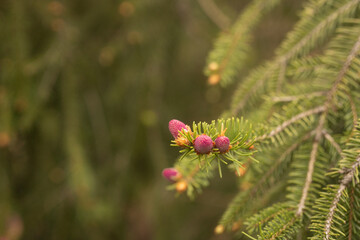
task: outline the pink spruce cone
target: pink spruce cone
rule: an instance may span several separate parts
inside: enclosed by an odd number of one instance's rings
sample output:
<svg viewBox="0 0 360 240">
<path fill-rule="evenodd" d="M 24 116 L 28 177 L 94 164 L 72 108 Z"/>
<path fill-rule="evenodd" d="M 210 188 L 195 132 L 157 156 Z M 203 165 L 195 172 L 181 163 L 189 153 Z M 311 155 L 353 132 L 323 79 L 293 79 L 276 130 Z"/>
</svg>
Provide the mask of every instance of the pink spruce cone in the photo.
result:
<svg viewBox="0 0 360 240">
<path fill-rule="evenodd" d="M 177 169 L 173 168 L 165 168 L 162 172 L 163 177 L 168 180 L 172 182 L 175 182 L 181 175 L 179 171 Z"/>
<path fill-rule="evenodd" d="M 228 151 L 230 148 L 230 141 L 228 137 L 224 136 L 220 136 L 216 138 L 215 143 L 216 148 L 218 148 L 220 153 L 224 153 Z"/>
<path fill-rule="evenodd" d="M 174 119 L 169 122 L 169 130 L 175 139 L 178 137 L 179 133 L 182 129 L 186 129 L 186 125 L 182 122 L 178 120 Z"/>
<path fill-rule="evenodd" d="M 213 147 L 213 143 L 212 139 L 208 136 L 204 134 L 197 137 L 194 142 L 194 147 L 195 151 L 199 154 L 206 154 L 210 153 Z"/>
</svg>

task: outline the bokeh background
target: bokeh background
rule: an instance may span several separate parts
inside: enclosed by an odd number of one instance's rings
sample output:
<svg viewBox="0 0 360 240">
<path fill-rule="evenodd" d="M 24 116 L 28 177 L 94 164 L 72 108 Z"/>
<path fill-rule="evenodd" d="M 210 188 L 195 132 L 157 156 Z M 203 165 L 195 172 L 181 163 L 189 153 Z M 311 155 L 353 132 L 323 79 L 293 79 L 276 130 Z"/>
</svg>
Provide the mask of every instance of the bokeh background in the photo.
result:
<svg viewBox="0 0 360 240">
<path fill-rule="evenodd" d="M 232 239 L 231 233 L 215 237 L 213 230 L 219 218 L 238 188 L 235 173 L 226 173 L 221 181 L 217 175 L 212 181 L 212 186 L 192 202 L 185 196 L 176 197 L 173 192 L 166 191 L 167 182 L 161 176 L 162 169 L 173 165 L 177 155 L 177 150 L 169 147 L 171 136 L 167 128 L 168 121 L 175 118 L 189 124 L 193 121 L 209 121 L 217 118 L 227 107 L 237 82 L 227 89 L 209 85 L 203 74 L 206 57 L 219 33 L 231 24 L 249 1 L 221 0 L 136 0 L 130 1 L 108 0 L 101 1 L 89 0 L 54 1 L 40 0 L 0 0 L 0 240 L 35 239 L 132 239 L 136 240 L 149 239 Z M 251 56 L 246 68 L 240 74 L 239 79 L 248 72 L 251 67 L 265 61 L 273 56 L 273 51 L 296 20 L 303 1 L 286 1 L 267 16 L 263 24 L 256 29 Z M 211 14 L 211 6 L 215 3 L 223 16 L 223 26 L 219 25 Z"/>
</svg>

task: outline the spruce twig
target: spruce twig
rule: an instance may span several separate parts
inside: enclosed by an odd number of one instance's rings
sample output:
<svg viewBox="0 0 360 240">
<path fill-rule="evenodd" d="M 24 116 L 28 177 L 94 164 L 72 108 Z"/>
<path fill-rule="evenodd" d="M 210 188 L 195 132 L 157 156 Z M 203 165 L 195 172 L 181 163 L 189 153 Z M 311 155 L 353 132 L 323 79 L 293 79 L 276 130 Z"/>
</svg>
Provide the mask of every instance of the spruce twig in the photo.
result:
<svg viewBox="0 0 360 240">
<path fill-rule="evenodd" d="M 266 139 L 266 138 L 270 138 L 276 135 L 290 125 L 295 122 L 299 120 L 309 116 L 312 115 L 323 112 L 325 110 L 325 106 L 321 106 L 317 107 L 301 113 L 284 122 L 271 131 L 269 134 L 265 134 L 255 139 L 256 141 L 260 141 Z"/>
<path fill-rule="evenodd" d="M 349 210 L 349 234 L 348 239 L 351 240 L 352 238 L 352 233 L 353 217 L 354 200 L 354 187 L 351 187 L 350 193 L 349 196 L 350 194 Z"/>
<path fill-rule="evenodd" d="M 324 231 L 325 235 L 324 240 L 329 240 L 330 236 L 330 232 L 333 221 L 334 214 L 338 204 L 340 200 L 340 198 L 343 192 L 346 188 L 349 183 L 352 182 L 355 173 L 359 167 L 360 165 L 360 154 L 359 154 L 356 160 L 350 169 L 345 172 L 347 172 L 343 179 L 342 180 L 334 198 L 331 205 L 328 216 L 325 222 L 326 222 Z"/>
<path fill-rule="evenodd" d="M 322 133 L 324 136 L 336 150 L 340 155 L 342 152 L 342 150 L 338 143 L 336 143 L 336 142 L 332 136 L 324 129 L 323 128 Z"/>
<path fill-rule="evenodd" d="M 320 33 L 326 26 L 335 21 L 342 13 L 347 11 L 357 5 L 360 1 L 358 0 L 353 0 L 344 5 L 326 18 L 322 21 L 313 29 L 308 33 L 293 47 L 283 56 L 286 61 L 287 61 L 297 55 L 295 54 L 301 50 L 311 39 L 312 38 Z"/>
<path fill-rule="evenodd" d="M 324 105 L 324 110 L 320 118 L 319 123 L 317 127 L 309 162 L 307 175 L 300 202 L 299 203 L 297 213 L 298 216 L 302 215 L 303 211 L 305 207 L 305 202 L 312 180 L 312 176 L 316 159 L 316 155 L 318 150 L 319 142 L 322 136 L 322 131 L 324 127 L 325 121 L 330 107 L 339 85 L 342 81 L 346 73 L 349 69 L 352 62 L 360 50 L 360 35 L 356 42 L 351 50 L 336 79 L 332 87 L 329 91 L 327 96 L 327 100 Z"/>
<path fill-rule="evenodd" d="M 305 135 L 297 142 L 293 144 L 288 148 L 285 151 L 276 161 L 272 166 L 262 177 L 256 185 L 252 190 L 250 194 L 252 196 L 257 192 L 258 188 L 262 186 L 265 181 L 270 177 L 279 165 L 283 162 L 286 157 L 287 156 L 298 148 L 303 142 L 307 140 L 313 135 L 314 135 L 315 131 L 311 131 Z"/>
<path fill-rule="evenodd" d="M 312 180 L 312 175 L 313 175 L 316 158 L 317 152 L 318 152 L 319 142 L 321 140 L 322 134 L 321 135 L 325 122 L 326 118 L 326 114 L 322 114 L 318 126 L 315 131 L 315 136 L 312 147 L 312 150 L 310 154 L 310 158 L 308 166 L 308 170 L 301 198 L 296 213 L 297 216 L 301 216 L 305 207 L 305 203 Z"/>
<path fill-rule="evenodd" d="M 277 67 L 276 65 L 272 65 L 268 67 L 260 79 L 256 80 L 256 84 L 253 84 L 253 85 L 250 90 L 248 90 L 246 94 L 242 98 L 242 99 L 239 103 L 238 102 L 234 108 L 233 107 L 232 114 L 233 116 L 237 116 L 239 113 L 245 106 L 253 94 L 259 87 L 260 86 L 264 85 L 264 84 L 268 79 L 268 77 L 272 74 L 273 74 Z"/>
<path fill-rule="evenodd" d="M 272 101 L 276 103 L 279 102 L 289 102 L 296 101 L 300 99 L 309 99 L 315 97 L 322 96 L 326 96 L 327 92 L 325 91 L 317 91 L 319 92 L 315 92 L 308 94 L 293 96 L 282 96 L 278 97 L 276 96 L 271 98 Z"/>
<path fill-rule="evenodd" d="M 282 229 L 274 234 L 273 234 L 271 238 L 265 240 L 275 240 L 278 236 L 282 235 L 280 234 L 286 230 L 286 229 L 294 224 L 297 218 L 296 216 L 294 217 L 286 224 L 282 227 Z"/>
</svg>

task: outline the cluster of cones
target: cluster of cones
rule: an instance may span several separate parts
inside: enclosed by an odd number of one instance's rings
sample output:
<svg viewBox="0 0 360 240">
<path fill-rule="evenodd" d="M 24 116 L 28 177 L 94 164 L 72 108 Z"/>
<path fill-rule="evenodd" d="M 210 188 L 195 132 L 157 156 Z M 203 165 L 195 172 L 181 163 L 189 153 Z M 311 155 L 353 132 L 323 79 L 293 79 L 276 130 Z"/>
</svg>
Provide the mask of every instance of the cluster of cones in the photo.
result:
<svg viewBox="0 0 360 240">
<path fill-rule="evenodd" d="M 228 152 L 231 148 L 230 142 L 229 138 L 225 136 L 226 129 L 221 131 L 221 134 L 213 141 L 209 135 L 203 134 L 198 136 L 191 142 L 185 137 L 180 133 L 184 134 L 188 132 L 192 135 L 190 127 L 186 125 L 182 122 L 178 120 L 174 119 L 169 122 L 169 130 L 173 136 L 175 140 L 174 140 L 177 145 L 181 147 L 185 147 L 188 146 L 193 145 L 194 149 L 197 154 L 208 154 L 215 150 L 216 152 L 220 153 L 224 153 Z"/>
</svg>

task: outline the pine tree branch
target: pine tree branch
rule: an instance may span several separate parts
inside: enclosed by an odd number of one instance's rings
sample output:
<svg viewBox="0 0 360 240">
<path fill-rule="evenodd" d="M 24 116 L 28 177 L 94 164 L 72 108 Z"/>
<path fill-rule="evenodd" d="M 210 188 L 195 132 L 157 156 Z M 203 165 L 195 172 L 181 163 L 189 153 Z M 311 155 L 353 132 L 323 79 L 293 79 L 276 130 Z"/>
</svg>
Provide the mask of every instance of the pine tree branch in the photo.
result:
<svg viewBox="0 0 360 240">
<path fill-rule="evenodd" d="M 205 163 L 204 161 L 200 163 L 200 167 L 199 165 L 196 165 L 196 166 L 191 172 L 187 177 L 186 175 L 186 178 L 188 182 L 192 181 L 193 178 Z"/>
<path fill-rule="evenodd" d="M 322 132 L 325 122 L 326 118 L 326 114 L 323 113 L 320 118 L 319 123 L 315 131 L 315 137 L 313 142 L 312 149 L 308 166 L 308 170 L 301 198 L 299 203 L 297 212 L 296 213 L 297 216 L 301 216 L 305 207 L 305 203 L 312 180 L 312 175 L 313 175 L 316 158 L 317 152 L 318 152 L 319 142 L 320 141 L 322 136 Z"/>
<path fill-rule="evenodd" d="M 285 225 L 284 225 L 282 229 L 279 229 L 281 230 L 277 232 L 273 235 L 272 236 L 271 238 L 265 240 L 274 240 L 279 236 L 280 236 L 283 231 L 284 231 L 289 227 L 293 225 L 297 218 L 296 216 L 294 217 Z"/>
<path fill-rule="evenodd" d="M 354 187 L 351 187 L 351 189 L 349 195 L 350 200 L 349 205 L 349 230 L 348 239 L 351 240 L 352 238 L 352 234 L 353 216 L 354 200 Z"/>
<path fill-rule="evenodd" d="M 340 155 L 342 153 L 342 149 L 341 148 L 336 142 L 330 134 L 324 129 L 322 132 L 322 133 L 324 136 L 336 150 Z"/>
<path fill-rule="evenodd" d="M 198 0 L 198 2 L 201 7 L 206 14 L 220 29 L 224 30 L 228 28 L 230 24 L 230 19 L 218 8 L 213 0 Z"/>
<path fill-rule="evenodd" d="M 357 113 L 356 106 L 352 97 L 348 91 L 347 94 L 351 108 L 353 116 L 353 127 L 355 127 L 356 126 L 358 117 Z"/>
<path fill-rule="evenodd" d="M 352 182 L 355 173 L 359 167 L 360 165 L 360 154 L 359 154 L 356 160 L 350 169 L 349 168 L 346 174 L 342 180 L 335 196 L 332 202 L 327 219 L 326 218 L 325 231 L 325 235 L 324 240 L 329 240 L 330 236 L 331 226 L 332 226 L 334 214 L 341 197 L 342 193 L 346 188 L 349 183 Z"/>
<path fill-rule="evenodd" d="M 285 76 L 287 64 L 287 60 L 285 58 L 280 58 L 282 59 L 278 62 L 280 62 L 279 66 L 280 65 L 279 73 L 278 78 L 276 91 L 278 94 L 281 90 L 281 88 L 285 80 Z"/>
<path fill-rule="evenodd" d="M 353 0 L 346 4 L 330 15 L 320 23 L 311 31 L 302 38 L 291 50 L 286 53 L 283 57 L 287 61 L 290 59 L 311 40 L 312 37 L 315 36 L 322 30 L 330 23 L 337 19 L 340 14 L 341 16 L 341 13 L 345 12 L 352 8 L 357 4 L 360 2 L 359 0 Z"/>
<path fill-rule="evenodd" d="M 248 91 L 243 94 L 240 101 L 234 105 L 232 112 L 234 116 L 238 114 L 241 109 L 245 106 L 258 87 L 264 84 L 268 79 L 269 72 L 272 73 L 270 70 L 277 69 L 281 68 L 281 62 L 288 62 L 294 58 L 299 52 L 302 49 L 310 42 L 318 41 L 322 31 L 333 31 L 326 28 L 330 25 L 336 24 L 336 19 L 343 18 L 347 13 L 353 9 L 359 4 L 360 0 L 353 0 L 346 3 L 341 7 L 337 8 L 336 10 L 321 21 L 310 31 L 304 36 L 299 40 L 298 39 L 296 44 L 289 49 L 285 47 L 283 51 L 273 60 L 273 67 L 267 70 L 259 79 L 255 80 L 256 84 Z M 276 85 L 278 92 L 282 83 L 277 83 Z M 281 82 L 281 77 L 279 80 Z M 286 44 L 286 40 L 284 43 Z"/>
<path fill-rule="evenodd" d="M 349 102 L 350 104 L 353 117 L 353 129 L 350 134 L 348 138 L 347 137 L 347 142 L 351 139 L 354 133 L 355 128 L 357 124 L 358 114 L 357 116 L 357 111 L 353 98 L 352 98 L 350 93 L 347 90 L 346 94 L 349 100 Z"/>
<path fill-rule="evenodd" d="M 263 176 L 260 180 L 252 190 L 250 194 L 252 196 L 256 193 L 260 186 L 261 187 L 265 181 L 269 178 L 279 165 L 286 157 L 287 156 L 300 146 L 302 143 L 308 139 L 313 135 L 314 135 L 315 131 L 311 131 L 305 135 L 297 142 L 293 144 L 287 149 L 285 151 L 277 160 L 272 166 Z"/>
<path fill-rule="evenodd" d="M 322 132 L 328 112 L 339 85 L 343 79 L 346 73 L 349 69 L 352 62 L 358 53 L 360 49 L 360 35 L 359 37 L 351 50 L 338 75 L 332 87 L 329 91 L 327 95 L 327 100 L 324 105 L 324 109 L 320 119 L 318 127 L 317 127 L 309 162 L 307 175 L 302 195 L 301 199 L 298 206 L 297 215 L 302 215 L 303 211 L 305 207 L 305 203 L 312 180 L 312 176 L 314 169 L 315 162 L 319 144 L 319 142 L 322 136 Z"/>
<path fill-rule="evenodd" d="M 324 111 L 325 110 L 325 106 L 320 106 L 318 107 L 317 107 L 301 113 L 284 122 L 280 125 L 278 126 L 268 134 L 265 134 L 255 139 L 255 141 L 259 141 L 263 140 L 267 138 L 270 138 L 274 136 L 285 129 L 287 127 L 293 123 L 308 116 L 320 113 Z"/>
<path fill-rule="evenodd" d="M 253 85 L 247 92 L 246 94 L 238 104 L 237 103 L 232 112 L 233 117 L 234 116 L 237 116 L 241 109 L 243 109 L 254 92 L 256 92 L 257 89 L 264 84 L 268 77 L 270 75 L 276 70 L 276 66 L 274 65 L 270 65 L 263 74 L 261 78 L 256 81 Z"/>
<path fill-rule="evenodd" d="M 286 63 L 295 57 L 299 52 L 302 49 L 310 42 L 311 42 L 313 37 L 318 35 L 322 31 L 329 25 L 333 23 L 337 19 L 344 13 L 355 7 L 360 1 L 358 0 L 353 0 L 339 8 L 334 12 L 328 16 L 318 24 L 299 41 L 290 49 L 283 54 L 277 56 L 275 60 L 280 67 L 280 72 L 277 84 L 277 92 L 281 91 L 282 84 L 285 78 L 286 77 L 282 77 L 282 72 L 285 72 L 286 68 Z"/>
<path fill-rule="evenodd" d="M 332 88 L 329 93 L 329 98 L 328 102 L 330 103 L 330 101 L 334 96 L 339 84 L 340 84 L 344 77 L 346 73 L 349 69 L 351 64 L 356 57 L 360 50 L 360 36 L 359 36 L 356 42 L 350 52 L 350 53 L 346 59 L 345 63 L 343 65 Z"/>
<path fill-rule="evenodd" d="M 224 86 L 231 82 L 232 82 L 238 71 L 244 65 L 246 57 L 249 51 L 250 40 L 251 32 L 258 23 L 262 17 L 280 2 L 280 0 L 255 0 L 250 3 L 246 7 L 242 12 L 229 31 L 219 37 L 215 43 L 215 49 L 210 54 L 208 60 L 207 59 L 209 65 L 213 62 L 217 63 L 219 67 L 216 71 L 213 71 L 207 67 L 205 70 L 206 75 L 210 76 L 215 73 L 219 76 L 221 85 Z"/>
<path fill-rule="evenodd" d="M 258 222 L 254 225 L 252 226 L 255 228 L 267 222 L 271 219 L 272 219 L 281 214 L 285 212 L 291 211 L 295 209 L 292 207 L 288 207 L 286 208 L 285 208 L 279 211 L 274 213 Z M 250 224 L 249 228 L 251 226 Z"/>
<path fill-rule="evenodd" d="M 315 92 L 308 94 L 293 96 L 287 96 L 273 97 L 270 99 L 274 102 L 290 102 L 295 101 L 299 99 L 305 98 L 307 99 L 320 96 L 326 96 L 327 92 L 325 91 L 318 91 L 320 92 Z"/>
</svg>

